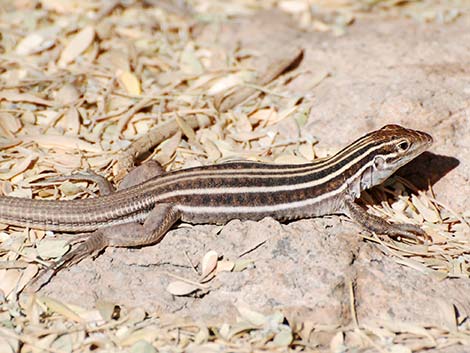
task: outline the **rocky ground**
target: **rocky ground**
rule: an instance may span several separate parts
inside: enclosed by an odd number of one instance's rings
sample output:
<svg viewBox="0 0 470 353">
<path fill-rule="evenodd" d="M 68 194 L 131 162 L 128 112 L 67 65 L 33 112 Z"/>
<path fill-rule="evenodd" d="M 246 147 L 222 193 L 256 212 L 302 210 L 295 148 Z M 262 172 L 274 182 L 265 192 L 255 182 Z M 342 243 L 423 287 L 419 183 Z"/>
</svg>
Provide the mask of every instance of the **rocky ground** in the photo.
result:
<svg viewBox="0 0 470 353">
<path fill-rule="evenodd" d="M 462 271 L 439 271 L 439 265 L 428 265 L 433 259 L 422 246 L 402 244 L 386 246 L 340 214 L 317 219 L 307 219 L 283 224 L 269 218 L 259 222 L 234 220 L 223 226 L 182 224 L 170 231 L 158 245 L 135 249 L 108 249 L 96 259 L 87 259 L 72 267 L 59 272 L 38 294 L 89 308 L 102 301 L 111 302 L 126 308 L 142 307 L 152 317 L 178 316 L 213 325 L 235 321 L 242 307 L 266 313 L 280 310 L 291 327 L 298 325 L 316 327 L 311 347 L 338 347 L 337 328 L 356 326 L 411 332 L 421 337 L 419 343 L 407 342 L 406 349 L 446 352 L 464 352 L 462 345 L 438 345 L 443 336 L 469 330 L 470 304 L 469 254 L 466 250 L 448 262 Z M 314 152 L 321 157 L 336 151 L 363 134 L 391 123 L 429 132 L 436 140 L 431 149 L 401 170 L 398 174 L 437 199 L 451 213 L 464 217 L 470 217 L 470 18 L 463 10 L 462 15 L 445 24 L 435 20 L 427 22 L 394 13 L 358 16 L 340 32 L 301 29 L 295 17 L 277 9 L 265 9 L 251 14 L 234 16 L 220 21 L 196 22 L 192 32 L 194 42 L 228 53 L 242 52 L 251 57 L 245 64 L 256 72 L 263 72 L 277 54 L 301 50 L 304 54 L 288 72 L 289 78 L 277 94 L 301 98 L 311 105 L 300 135 L 317 142 Z M 237 270 L 220 272 L 212 279 L 201 285 L 195 266 L 210 250 L 215 250 L 220 258 L 239 266 Z M 198 283 L 199 292 L 175 297 L 167 287 L 178 277 Z M 278 123 L 278 128 L 295 139 L 297 124 L 292 118 Z M 470 241 L 469 227 L 461 226 L 457 243 L 466 249 Z M 431 327 L 446 333 L 428 337 L 425 330 Z M 438 254 L 446 258 L 446 242 L 441 243 Z M 422 259 L 420 263 L 409 257 L 409 252 Z M 386 331 L 373 331 L 378 337 Z M 462 344 L 470 342 L 462 337 Z"/>
<path fill-rule="evenodd" d="M 129 306 L 142 305 L 148 310 L 162 312 L 176 312 L 196 318 L 227 320 L 234 318 L 239 303 L 266 310 L 280 308 L 288 314 L 323 324 L 345 324 L 351 320 L 349 308 L 349 282 L 355 285 L 358 320 L 362 323 L 384 320 L 399 320 L 423 324 L 456 325 L 448 315 L 453 306 L 460 313 L 470 313 L 470 281 L 466 278 L 448 278 L 440 280 L 412 268 L 402 266 L 377 246 L 358 237 L 359 228 L 337 215 L 324 219 L 313 219 L 282 224 L 270 219 L 259 222 L 233 221 L 223 228 L 209 225 L 182 228 L 171 231 L 158 246 L 135 250 L 111 249 L 94 261 L 89 259 L 58 275 L 45 289 L 46 294 L 67 298 L 71 301 L 93 304 L 96 298 L 106 298 Z M 300 74 L 287 86 L 286 93 L 311 96 L 314 105 L 304 129 L 319 140 L 319 150 L 334 151 L 360 135 L 389 123 L 393 123 L 426 131 L 433 135 L 435 143 L 430 152 L 408 166 L 401 174 L 425 188 L 430 180 L 437 199 L 459 212 L 467 210 L 470 203 L 470 104 L 470 23 L 466 17 L 449 24 L 422 23 L 404 18 L 383 20 L 358 19 L 341 38 L 328 33 L 306 33 L 297 29 L 291 18 L 282 13 L 269 11 L 252 17 L 242 18 L 203 28 L 198 41 L 213 41 L 229 48 L 236 43 L 243 48 L 263 52 L 255 65 L 263 65 L 263 58 L 273 52 L 295 47 L 304 48 L 304 58 L 295 70 Z M 168 272 L 191 278 L 195 275 L 187 257 L 197 262 L 208 250 L 214 250 L 228 259 L 235 259 L 250 249 L 243 257 L 254 262 L 243 272 L 222 274 L 204 297 L 174 297 L 165 290 L 169 282 Z M 315 79 L 319 71 L 328 73 L 328 77 L 317 84 Z"/>
</svg>

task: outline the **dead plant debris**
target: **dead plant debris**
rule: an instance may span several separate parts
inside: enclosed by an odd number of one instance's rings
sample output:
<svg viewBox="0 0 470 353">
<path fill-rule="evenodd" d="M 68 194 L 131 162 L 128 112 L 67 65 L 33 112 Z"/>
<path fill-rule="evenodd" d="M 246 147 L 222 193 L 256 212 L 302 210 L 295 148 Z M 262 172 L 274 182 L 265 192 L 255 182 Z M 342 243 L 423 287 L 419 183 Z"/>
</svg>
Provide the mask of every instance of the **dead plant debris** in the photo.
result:
<svg viewBox="0 0 470 353">
<path fill-rule="evenodd" d="M 43 0 L 4 2 L 0 5 L 0 148 L 0 194 L 27 198 L 66 199 L 93 197 L 99 192 L 95 184 L 84 182 L 53 183 L 48 179 L 82 170 L 92 170 L 114 180 L 119 179 L 123 150 L 128 149 L 132 158 L 142 153 L 133 142 L 147 150 L 155 143 L 159 146 L 145 159 L 155 158 L 169 170 L 236 159 L 300 163 L 316 158 L 315 138 L 302 130 L 313 104 L 309 99 L 286 91 L 286 77 L 255 77 L 260 74 L 245 64 L 243 55 L 230 56 L 214 44 L 198 42 L 191 33 L 194 21 L 210 21 L 275 8 L 290 13 L 304 29 L 343 33 L 354 18 L 368 11 L 399 11 L 421 20 L 453 21 L 465 11 L 464 2 L 398 1 L 324 1 L 320 0 L 222 1 L 194 0 L 187 3 L 164 1 L 127 2 Z M 50 232 L 2 226 L 0 233 L 0 352 L 84 352 L 127 351 L 138 352 L 301 351 L 325 348 L 319 337 L 329 337 L 329 349 L 334 352 L 371 347 L 390 352 L 408 352 L 470 343 L 470 329 L 467 321 L 457 321 L 453 330 L 400 323 L 381 322 L 374 326 L 324 327 L 311 322 L 288 323 L 280 312 L 264 314 L 250 308 L 239 306 L 239 321 L 225 324 L 197 323 L 177 315 L 158 317 L 137 308 L 122 308 L 116 303 L 99 303 L 92 310 L 38 295 L 20 296 L 28 282 L 36 276 L 40 267 L 61 256 L 69 249 L 67 243 Z M 422 225 L 432 239 L 431 243 L 420 245 L 405 244 L 399 241 L 370 238 L 400 263 L 432 276 L 444 277 L 470 277 L 470 214 L 457 214 L 434 198 L 431 192 L 419 192 L 402 179 L 369 194 L 372 212 L 388 218 L 391 222 L 409 222 Z M 243 271 L 253 260 L 224 260 L 222 255 L 210 250 L 204 257 L 194 279 L 175 279 L 167 288 L 173 295 L 185 295 L 210 289 L 210 282 L 220 271 Z M 248 92 L 263 92 L 240 104 L 239 98 L 219 112 L 214 105 L 214 97 L 229 97 L 234 87 L 243 87 Z M 156 131 L 157 137 L 147 142 L 148 131 Z M 172 133 L 157 132 L 172 123 Z M 274 53 L 273 62 L 283 61 Z M 322 72 L 320 81 L 329 74 Z"/>
</svg>

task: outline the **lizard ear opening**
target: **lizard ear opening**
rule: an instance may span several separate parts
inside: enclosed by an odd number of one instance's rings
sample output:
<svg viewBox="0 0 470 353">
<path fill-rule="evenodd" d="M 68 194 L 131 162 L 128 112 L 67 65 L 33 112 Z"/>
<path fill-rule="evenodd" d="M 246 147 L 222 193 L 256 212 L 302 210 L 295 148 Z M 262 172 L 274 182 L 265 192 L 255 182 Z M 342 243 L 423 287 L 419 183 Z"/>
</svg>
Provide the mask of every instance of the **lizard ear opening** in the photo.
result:
<svg viewBox="0 0 470 353">
<path fill-rule="evenodd" d="M 384 170 L 386 165 L 386 163 L 385 159 L 381 156 L 377 156 L 375 157 L 374 158 L 374 162 L 373 160 L 374 165 L 377 170 Z"/>
</svg>

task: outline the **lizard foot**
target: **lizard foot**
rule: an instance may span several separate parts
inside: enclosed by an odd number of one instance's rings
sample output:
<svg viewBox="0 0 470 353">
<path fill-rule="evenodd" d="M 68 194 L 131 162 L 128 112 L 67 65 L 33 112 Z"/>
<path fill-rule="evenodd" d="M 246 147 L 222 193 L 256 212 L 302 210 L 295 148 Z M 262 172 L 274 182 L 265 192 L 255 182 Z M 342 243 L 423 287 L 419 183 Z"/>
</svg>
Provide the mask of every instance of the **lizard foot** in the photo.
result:
<svg viewBox="0 0 470 353">
<path fill-rule="evenodd" d="M 40 272 L 38 276 L 33 279 L 27 286 L 27 292 L 32 293 L 36 292 L 46 284 L 47 284 L 54 275 L 62 269 L 69 267 L 79 262 L 89 256 L 95 256 L 105 248 L 108 246 L 109 242 L 106 236 L 100 231 L 98 230 L 91 234 L 87 233 L 81 234 L 68 242 L 73 243 L 84 240 L 86 237 L 86 240 L 80 244 L 74 249 L 57 261 Z"/>
</svg>

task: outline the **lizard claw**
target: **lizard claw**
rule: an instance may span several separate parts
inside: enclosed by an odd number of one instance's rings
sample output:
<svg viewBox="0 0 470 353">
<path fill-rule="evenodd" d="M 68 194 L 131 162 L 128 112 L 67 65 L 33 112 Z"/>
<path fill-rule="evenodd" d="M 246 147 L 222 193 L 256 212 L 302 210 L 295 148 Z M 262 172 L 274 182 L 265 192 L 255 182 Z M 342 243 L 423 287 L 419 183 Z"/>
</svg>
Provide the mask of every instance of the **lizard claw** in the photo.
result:
<svg viewBox="0 0 470 353">
<path fill-rule="evenodd" d="M 413 224 L 406 223 L 404 224 L 390 224 L 384 233 L 392 237 L 398 237 L 398 236 L 414 240 L 418 242 L 423 243 L 428 240 L 432 240 L 430 236 L 423 230 L 419 227 Z"/>
<path fill-rule="evenodd" d="M 47 181 L 52 182 L 60 182 L 72 180 L 79 181 L 84 181 L 93 182 L 97 184 L 101 195 L 105 195 L 113 193 L 115 191 L 113 186 L 106 178 L 99 174 L 91 170 L 87 170 L 89 171 L 74 174 L 70 175 L 53 177 L 48 178 Z"/>
<path fill-rule="evenodd" d="M 86 233 L 80 234 L 70 241 L 70 243 L 74 243 L 85 240 L 78 247 L 67 254 L 61 259 L 52 266 L 57 271 L 64 267 L 68 267 L 81 261 L 86 257 L 91 256 L 95 256 L 105 248 L 109 245 L 109 242 L 102 232 L 96 231 L 91 235 Z"/>
<path fill-rule="evenodd" d="M 394 237 L 401 237 L 414 240 L 414 241 L 424 243 L 425 240 L 431 240 L 431 238 L 418 226 L 411 224 L 392 224 L 377 216 L 368 213 L 350 199 L 347 199 L 344 204 L 345 208 L 344 213 L 368 230 L 376 234 L 382 234 Z"/>
<path fill-rule="evenodd" d="M 92 235 L 88 233 L 80 234 L 69 241 L 69 244 L 87 239 L 60 259 L 44 269 L 41 273 L 30 282 L 28 286 L 28 292 L 36 292 L 46 284 L 47 284 L 54 275 L 62 269 L 69 267 L 81 261 L 88 256 L 95 256 L 107 246 L 109 242 L 103 233 L 99 231 L 95 231 Z"/>
<path fill-rule="evenodd" d="M 66 245 L 72 245 L 81 242 L 85 241 L 90 237 L 90 233 L 79 233 L 67 240 Z"/>
</svg>

